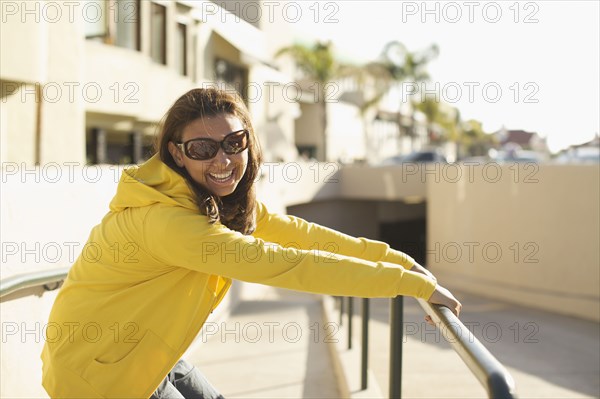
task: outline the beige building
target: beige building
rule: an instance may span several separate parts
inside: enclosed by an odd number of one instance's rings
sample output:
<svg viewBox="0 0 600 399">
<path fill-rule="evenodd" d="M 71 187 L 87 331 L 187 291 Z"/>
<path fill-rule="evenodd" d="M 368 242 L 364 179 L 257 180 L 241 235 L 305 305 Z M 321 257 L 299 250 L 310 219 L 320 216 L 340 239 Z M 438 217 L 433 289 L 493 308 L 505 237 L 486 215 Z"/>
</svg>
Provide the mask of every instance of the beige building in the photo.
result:
<svg viewBox="0 0 600 399">
<path fill-rule="evenodd" d="M 44 164 L 50 162 L 104 163 L 121 164 L 140 162 L 148 157 L 157 124 L 176 98 L 193 87 L 215 85 L 239 91 L 247 102 L 268 160 L 281 161 L 296 160 L 299 152 L 319 160 L 351 162 L 358 159 L 377 163 L 381 158 L 421 148 L 427 138 L 416 128 L 414 138 L 401 136 L 396 121 L 387 120 L 377 106 L 361 114 L 360 103 L 352 100 L 356 95 L 369 97 L 370 87 L 347 78 L 328 83 L 327 106 L 327 127 L 323 123 L 323 107 L 317 103 L 317 82 L 296 81 L 294 62 L 288 57 L 273 57 L 278 50 L 295 42 L 289 17 L 301 3 L 277 3 L 258 1 L 190 1 L 90 0 L 73 2 L 56 1 L 2 2 L 0 79 L 1 91 L 0 155 L 3 161 L 30 164 Z"/>
<path fill-rule="evenodd" d="M 3 161 L 30 164 L 42 164 L 50 162 L 104 163 L 124 163 L 139 162 L 147 157 L 156 125 L 176 98 L 191 88 L 214 84 L 239 90 L 245 98 L 261 139 L 276 144 L 267 148 L 267 158 L 291 159 L 296 155 L 293 144 L 294 120 L 299 113 L 297 104 L 282 97 L 282 87 L 292 80 L 271 64 L 272 54 L 291 39 L 281 24 L 261 24 L 253 8 L 233 6 L 230 12 L 210 1 L 141 1 L 137 0 L 107 1 L 78 2 L 2 2 L 0 83 L 1 87 L 1 156 Z M 277 29 L 277 35 L 268 34 L 271 29 Z"/>
</svg>

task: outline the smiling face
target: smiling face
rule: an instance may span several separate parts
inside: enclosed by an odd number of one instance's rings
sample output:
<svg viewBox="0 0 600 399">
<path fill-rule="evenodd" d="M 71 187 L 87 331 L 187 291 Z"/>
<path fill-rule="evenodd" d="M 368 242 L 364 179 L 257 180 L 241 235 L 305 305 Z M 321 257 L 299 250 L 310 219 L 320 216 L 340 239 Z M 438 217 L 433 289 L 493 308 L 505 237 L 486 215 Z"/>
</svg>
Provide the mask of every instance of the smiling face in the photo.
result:
<svg viewBox="0 0 600 399">
<path fill-rule="evenodd" d="M 184 167 L 194 180 L 213 194 L 220 197 L 226 196 L 233 193 L 246 171 L 248 163 L 248 149 L 236 154 L 226 154 L 220 147 L 215 157 L 207 160 L 196 160 L 188 158 L 181 147 L 169 141 L 168 148 L 174 160 L 179 167 Z M 221 142 L 226 135 L 245 128 L 239 118 L 230 114 L 220 114 L 214 116 L 199 118 L 192 121 L 184 128 L 179 142 L 185 142 L 192 139 L 206 138 Z"/>
</svg>

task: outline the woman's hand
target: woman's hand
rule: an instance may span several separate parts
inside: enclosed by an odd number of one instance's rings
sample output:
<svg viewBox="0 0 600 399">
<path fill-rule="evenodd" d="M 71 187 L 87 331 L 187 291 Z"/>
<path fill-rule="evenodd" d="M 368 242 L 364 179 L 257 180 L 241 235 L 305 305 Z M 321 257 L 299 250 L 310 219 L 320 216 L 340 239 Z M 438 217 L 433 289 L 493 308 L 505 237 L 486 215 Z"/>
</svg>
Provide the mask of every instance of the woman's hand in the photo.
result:
<svg viewBox="0 0 600 399">
<path fill-rule="evenodd" d="M 440 285 L 436 285 L 435 290 L 431 296 L 428 301 L 429 303 L 442 305 L 447 307 L 458 317 L 462 308 L 462 304 L 454 297 L 450 291 Z M 425 275 L 437 282 L 437 280 L 433 274 L 422 266 L 417 263 L 416 262 L 410 270 L 410 271 L 417 272 Z M 431 325 L 435 325 L 430 315 L 426 315 L 425 320 Z"/>
<path fill-rule="evenodd" d="M 429 303 L 442 305 L 448 308 L 458 317 L 461 311 L 462 305 L 453 295 L 450 291 L 443 287 L 439 285 L 437 285 L 434 292 L 431 296 L 428 301 Z M 429 324 L 434 325 L 433 321 L 429 315 L 424 318 Z"/>
</svg>

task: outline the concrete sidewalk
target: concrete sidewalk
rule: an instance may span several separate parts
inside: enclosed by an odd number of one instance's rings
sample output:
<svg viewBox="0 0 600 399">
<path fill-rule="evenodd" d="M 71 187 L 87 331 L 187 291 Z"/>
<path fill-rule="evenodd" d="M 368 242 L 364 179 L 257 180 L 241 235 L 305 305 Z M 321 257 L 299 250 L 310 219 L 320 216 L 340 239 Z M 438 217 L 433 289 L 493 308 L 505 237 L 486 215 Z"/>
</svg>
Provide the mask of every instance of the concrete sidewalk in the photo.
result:
<svg viewBox="0 0 600 399">
<path fill-rule="evenodd" d="M 187 359 L 200 368 L 215 387 L 227 398 L 339 398 L 340 394 L 327 343 L 328 336 L 336 333 L 333 326 L 328 328 L 323 322 L 320 296 L 264 287 L 259 297 L 242 300 L 226 320 L 205 323 L 203 341 L 196 350 L 186 355 Z"/>
</svg>

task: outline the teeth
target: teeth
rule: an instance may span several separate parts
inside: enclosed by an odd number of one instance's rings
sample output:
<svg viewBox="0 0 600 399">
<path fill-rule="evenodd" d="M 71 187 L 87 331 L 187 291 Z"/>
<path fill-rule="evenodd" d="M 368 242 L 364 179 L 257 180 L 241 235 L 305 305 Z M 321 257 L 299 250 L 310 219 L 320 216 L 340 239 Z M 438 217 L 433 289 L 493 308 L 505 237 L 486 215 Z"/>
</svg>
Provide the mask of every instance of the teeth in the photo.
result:
<svg viewBox="0 0 600 399">
<path fill-rule="evenodd" d="M 228 171 L 230 172 L 219 174 L 213 173 L 209 173 L 210 176 L 216 179 L 223 180 L 228 178 L 232 175 L 233 171 Z"/>
</svg>

